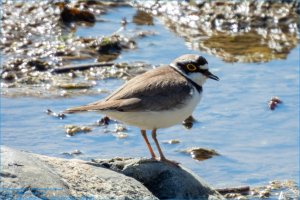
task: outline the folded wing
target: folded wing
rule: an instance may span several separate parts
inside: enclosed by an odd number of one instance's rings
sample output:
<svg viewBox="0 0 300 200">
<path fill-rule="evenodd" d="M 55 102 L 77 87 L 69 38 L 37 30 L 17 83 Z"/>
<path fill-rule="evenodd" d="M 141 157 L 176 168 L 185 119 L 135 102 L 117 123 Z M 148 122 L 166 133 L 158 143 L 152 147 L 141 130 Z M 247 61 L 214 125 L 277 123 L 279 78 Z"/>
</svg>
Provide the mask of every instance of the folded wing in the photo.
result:
<svg viewBox="0 0 300 200">
<path fill-rule="evenodd" d="M 190 97 L 191 87 L 190 83 L 181 75 L 170 67 L 161 67 L 149 71 L 132 79 L 126 83 L 120 88 L 105 99 L 101 101 L 99 101 L 83 106 L 76 107 L 68 109 L 64 112 L 70 113 L 86 111 L 111 111 L 128 112 L 151 111 L 160 111 L 179 107 Z"/>
</svg>

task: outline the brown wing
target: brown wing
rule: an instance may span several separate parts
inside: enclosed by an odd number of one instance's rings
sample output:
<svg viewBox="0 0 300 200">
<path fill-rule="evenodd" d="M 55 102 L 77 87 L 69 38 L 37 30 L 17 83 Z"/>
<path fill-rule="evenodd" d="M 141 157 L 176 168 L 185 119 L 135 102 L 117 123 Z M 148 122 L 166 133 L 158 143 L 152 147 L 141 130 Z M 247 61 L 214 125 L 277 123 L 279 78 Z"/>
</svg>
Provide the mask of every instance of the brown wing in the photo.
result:
<svg viewBox="0 0 300 200">
<path fill-rule="evenodd" d="M 141 75 L 137 76 L 126 83 L 119 89 L 102 101 L 98 101 L 87 105 L 73 108 L 67 110 L 67 112 L 73 112 L 93 110 L 93 111 L 110 110 L 130 112 L 135 111 L 160 111 L 176 107 L 180 107 L 186 99 L 190 97 L 189 92 L 190 94 L 191 87 L 190 83 L 180 74 L 170 67 L 161 67 L 149 71 Z"/>
</svg>

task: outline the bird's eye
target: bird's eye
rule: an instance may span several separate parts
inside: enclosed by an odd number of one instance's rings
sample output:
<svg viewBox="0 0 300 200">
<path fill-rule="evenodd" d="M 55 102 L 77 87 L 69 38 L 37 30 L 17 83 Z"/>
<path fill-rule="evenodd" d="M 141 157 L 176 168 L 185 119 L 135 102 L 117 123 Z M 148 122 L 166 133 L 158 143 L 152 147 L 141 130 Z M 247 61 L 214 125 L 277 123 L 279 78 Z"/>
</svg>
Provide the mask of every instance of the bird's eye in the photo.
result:
<svg viewBox="0 0 300 200">
<path fill-rule="evenodd" d="M 193 64 L 187 64 L 186 66 L 188 70 L 192 72 L 196 70 L 198 68 Z"/>
</svg>

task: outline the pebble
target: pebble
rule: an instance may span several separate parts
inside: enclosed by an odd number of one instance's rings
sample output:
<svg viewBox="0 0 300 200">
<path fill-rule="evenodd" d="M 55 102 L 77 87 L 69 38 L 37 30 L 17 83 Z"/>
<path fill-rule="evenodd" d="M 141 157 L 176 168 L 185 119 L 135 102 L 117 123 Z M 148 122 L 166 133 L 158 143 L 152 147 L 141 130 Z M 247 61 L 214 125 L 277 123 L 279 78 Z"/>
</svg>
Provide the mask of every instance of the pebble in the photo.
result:
<svg viewBox="0 0 300 200">
<path fill-rule="evenodd" d="M 180 141 L 176 139 L 171 139 L 173 140 L 165 141 L 162 143 L 169 144 L 176 144 L 180 143 Z"/>
<path fill-rule="evenodd" d="M 269 109 L 274 110 L 275 110 L 275 108 L 279 105 L 277 104 L 282 104 L 283 103 L 282 100 L 279 99 L 279 97 L 272 97 L 270 101 L 268 103 Z"/>
<path fill-rule="evenodd" d="M 220 155 L 220 154 L 216 152 L 216 151 L 212 149 L 208 149 L 199 147 L 191 147 L 193 148 L 189 148 L 181 151 L 181 152 L 188 153 L 190 154 L 192 158 L 196 160 L 201 161 L 211 158 L 214 156 Z"/>
<path fill-rule="evenodd" d="M 117 132 L 122 132 L 127 130 L 126 126 L 123 124 L 116 124 L 115 127 L 114 132 L 119 133 Z"/>
<path fill-rule="evenodd" d="M 116 137 L 120 139 L 124 139 L 128 137 L 128 134 L 127 134 L 123 132 L 118 132 L 116 135 Z"/>
<path fill-rule="evenodd" d="M 66 134 L 67 132 L 67 136 L 73 136 L 77 133 L 81 132 L 85 132 L 84 133 L 92 131 L 93 130 L 89 127 L 84 126 L 70 125 L 65 125 L 64 129 L 65 129 Z"/>
</svg>

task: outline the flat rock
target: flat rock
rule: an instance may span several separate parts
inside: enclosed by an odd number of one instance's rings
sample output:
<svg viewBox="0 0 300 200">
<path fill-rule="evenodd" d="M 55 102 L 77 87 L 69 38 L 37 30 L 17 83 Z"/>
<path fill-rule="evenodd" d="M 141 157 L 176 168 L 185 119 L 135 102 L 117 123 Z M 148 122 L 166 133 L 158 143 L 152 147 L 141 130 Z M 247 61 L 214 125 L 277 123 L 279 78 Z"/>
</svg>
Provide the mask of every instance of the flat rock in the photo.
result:
<svg viewBox="0 0 300 200">
<path fill-rule="evenodd" d="M 3 146 L 1 148 L 1 165 L 0 174 L 1 178 L 0 199 L 90 199 L 122 199 L 126 200 L 133 199 L 143 199 L 152 200 L 157 199 L 143 184 L 132 178 L 108 169 L 88 164 L 84 161 L 72 159 L 70 160 L 45 156 L 19 151 Z"/>
</svg>

